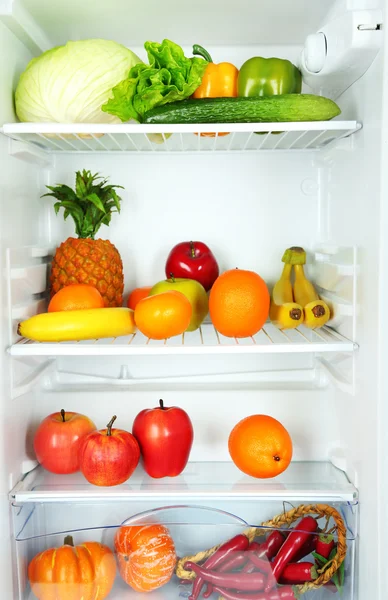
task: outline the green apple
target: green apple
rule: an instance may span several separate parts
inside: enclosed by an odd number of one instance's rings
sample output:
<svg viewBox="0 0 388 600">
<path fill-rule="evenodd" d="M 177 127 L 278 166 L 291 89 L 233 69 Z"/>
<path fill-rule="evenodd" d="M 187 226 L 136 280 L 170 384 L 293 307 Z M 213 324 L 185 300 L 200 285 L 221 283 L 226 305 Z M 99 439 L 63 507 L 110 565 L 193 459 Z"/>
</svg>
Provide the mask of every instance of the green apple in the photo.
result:
<svg viewBox="0 0 388 600">
<path fill-rule="evenodd" d="M 178 291 L 184 294 L 191 304 L 192 308 L 192 317 L 189 325 L 186 331 L 194 331 L 201 325 L 208 312 L 208 296 L 203 286 L 198 281 L 190 279 L 170 277 L 172 278 L 157 283 L 152 288 L 149 294 L 151 296 L 159 294 L 170 290 Z"/>
</svg>

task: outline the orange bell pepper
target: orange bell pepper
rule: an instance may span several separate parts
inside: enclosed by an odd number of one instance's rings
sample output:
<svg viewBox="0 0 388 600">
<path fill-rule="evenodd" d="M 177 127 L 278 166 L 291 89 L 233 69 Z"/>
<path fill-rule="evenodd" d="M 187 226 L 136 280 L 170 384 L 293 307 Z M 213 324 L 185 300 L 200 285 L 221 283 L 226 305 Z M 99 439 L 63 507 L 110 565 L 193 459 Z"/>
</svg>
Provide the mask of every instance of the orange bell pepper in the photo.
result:
<svg viewBox="0 0 388 600">
<path fill-rule="evenodd" d="M 237 97 L 238 93 L 238 89 L 237 84 L 239 71 L 233 64 L 225 62 L 217 64 L 213 63 L 211 56 L 201 45 L 193 45 L 193 54 L 201 56 L 209 63 L 206 69 L 200 86 L 195 91 L 192 97 L 198 99 L 205 98 L 228 97 Z M 215 133 L 203 133 L 202 136 L 215 137 Z M 227 133 L 218 133 L 219 136 L 229 135 Z"/>
<path fill-rule="evenodd" d="M 209 63 L 206 69 L 200 86 L 195 91 L 192 98 L 236 97 L 238 96 L 237 82 L 239 70 L 233 64 L 225 62 L 217 64 L 213 63 L 211 56 L 202 46 L 194 45 L 192 54 L 201 56 Z"/>
</svg>

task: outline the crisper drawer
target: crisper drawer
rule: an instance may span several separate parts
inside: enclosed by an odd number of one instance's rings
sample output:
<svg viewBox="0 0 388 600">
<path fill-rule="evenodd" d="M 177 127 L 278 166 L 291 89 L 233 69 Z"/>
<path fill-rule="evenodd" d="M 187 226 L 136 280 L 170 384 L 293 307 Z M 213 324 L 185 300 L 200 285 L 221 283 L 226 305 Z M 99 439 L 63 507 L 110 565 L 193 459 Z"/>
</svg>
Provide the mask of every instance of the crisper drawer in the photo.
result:
<svg viewBox="0 0 388 600">
<path fill-rule="evenodd" d="M 146 590 L 149 600 L 161 600 L 169 598 L 189 598 L 193 589 L 193 577 L 199 575 L 198 567 L 203 569 L 206 577 L 215 578 L 212 598 L 222 597 L 232 600 L 290 600 L 300 596 L 307 600 L 328 600 L 336 596 L 344 600 L 355 600 L 354 575 L 357 515 L 357 501 L 313 504 L 275 500 L 231 498 L 195 499 L 195 503 L 177 503 L 173 500 L 132 499 L 128 498 L 67 502 L 40 502 L 12 503 L 18 585 L 18 600 L 31 600 L 37 596 L 43 600 L 101 600 L 106 597 L 112 600 L 128 600 L 143 597 Z M 333 533 L 336 557 L 333 562 L 320 561 L 310 553 L 317 544 L 311 517 L 316 518 L 319 530 Z M 276 586 L 266 550 L 276 554 L 284 543 L 292 547 L 294 554 L 287 561 L 288 577 L 280 587 Z M 344 556 L 343 566 L 326 586 L 316 589 L 309 583 L 290 586 L 298 577 L 305 577 L 308 565 L 295 567 L 295 562 L 311 563 L 309 569 L 313 577 L 318 577 L 341 561 Z M 215 547 L 228 541 L 235 538 L 227 558 L 233 562 L 226 565 L 226 548 L 220 553 L 224 562 L 212 567 L 204 566 L 205 559 L 214 556 Z M 100 564 L 95 546 L 86 542 L 97 542 L 108 547 Z M 62 590 L 52 591 L 57 584 L 48 582 L 63 576 Z M 69 548 L 70 535 L 75 546 L 86 545 L 76 551 Z M 87 568 L 81 566 L 86 551 L 88 553 Z M 85 579 L 83 584 L 78 583 L 80 568 Z M 67 548 L 49 552 L 64 545 L 66 539 Z M 99 564 L 104 573 L 96 574 Z M 242 569 L 255 570 L 245 575 Z M 204 586 L 199 597 L 209 590 Z M 222 595 L 217 586 L 226 590 Z M 267 585 L 272 591 L 262 591 Z M 311 514 L 309 521 L 303 520 Z"/>
</svg>

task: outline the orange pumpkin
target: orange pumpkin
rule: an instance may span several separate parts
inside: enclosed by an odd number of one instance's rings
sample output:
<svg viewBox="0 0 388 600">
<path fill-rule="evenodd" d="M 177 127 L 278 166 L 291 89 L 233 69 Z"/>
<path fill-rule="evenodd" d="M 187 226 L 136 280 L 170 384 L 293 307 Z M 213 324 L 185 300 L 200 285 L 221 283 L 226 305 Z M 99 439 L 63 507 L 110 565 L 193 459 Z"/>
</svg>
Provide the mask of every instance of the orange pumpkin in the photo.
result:
<svg viewBox="0 0 388 600">
<path fill-rule="evenodd" d="M 113 552 L 106 546 L 97 542 L 86 542 L 74 548 L 72 536 L 66 536 L 63 546 L 46 550 L 36 555 L 29 564 L 28 571 L 28 576 L 33 593 L 40 600 L 102 600 L 106 598 L 111 590 L 116 576 L 116 563 Z"/>
<path fill-rule="evenodd" d="M 168 530 L 165 526 L 158 524 L 143 526 L 122 526 L 117 532 L 115 538 L 115 547 L 121 576 L 128 585 L 138 592 L 147 592 L 158 588 L 166 584 L 172 578 L 177 558 L 174 543 Z"/>
</svg>

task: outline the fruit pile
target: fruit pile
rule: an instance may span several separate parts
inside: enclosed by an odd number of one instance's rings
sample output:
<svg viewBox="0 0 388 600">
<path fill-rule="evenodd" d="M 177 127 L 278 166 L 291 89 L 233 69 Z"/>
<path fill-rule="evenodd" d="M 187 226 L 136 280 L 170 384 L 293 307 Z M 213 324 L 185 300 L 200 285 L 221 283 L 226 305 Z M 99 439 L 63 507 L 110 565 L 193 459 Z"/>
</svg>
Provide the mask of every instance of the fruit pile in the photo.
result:
<svg viewBox="0 0 388 600">
<path fill-rule="evenodd" d="M 40 424 L 34 436 L 34 449 L 38 461 L 46 470 L 58 474 L 68 474 L 80 471 L 90 483 L 100 486 L 113 486 L 126 482 L 138 465 L 141 455 L 146 473 L 153 478 L 174 477 L 180 475 L 187 465 L 194 438 L 193 425 L 187 413 L 179 407 L 166 407 L 160 399 L 158 407 L 141 411 L 133 421 L 132 433 L 112 427 L 117 417 L 113 417 L 104 429 L 98 430 L 92 420 L 81 414 L 62 410 L 46 417 Z M 230 455 L 234 463 L 243 472 L 258 479 L 274 477 L 286 470 L 291 461 L 293 449 L 291 437 L 280 422 L 268 415 L 252 415 L 239 422 L 230 433 L 228 445 Z"/>
<path fill-rule="evenodd" d="M 208 246 L 201 242 L 183 242 L 175 246 L 167 257 L 165 271 L 167 279 L 152 286 L 140 287 L 130 293 L 126 308 L 122 307 L 124 281 L 121 257 L 111 242 L 94 238 L 101 225 L 110 223 L 112 212 L 120 212 L 121 199 L 114 189 L 122 186 L 111 185 L 97 175 L 85 170 L 76 174 L 75 190 L 66 185 L 48 186 L 51 192 L 45 195 L 56 197 L 54 206 L 56 213 L 63 207 L 65 220 L 69 215 L 73 218 L 78 239 L 69 238 L 56 250 L 51 269 L 51 299 L 47 313 L 37 315 L 19 324 L 18 333 L 27 338 L 41 342 L 54 342 L 117 337 L 135 333 L 136 328 L 148 338 L 160 340 L 196 330 L 201 326 L 208 313 L 214 326 L 219 333 L 227 337 L 240 338 L 253 336 L 260 331 L 269 316 L 273 324 L 281 329 L 295 328 L 302 323 L 311 328 L 322 327 L 330 317 L 330 309 L 319 297 L 312 283 L 306 279 L 303 269 L 306 259 L 304 249 L 296 247 L 286 250 L 282 260 L 285 264 L 281 278 L 274 286 L 271 299 L 265 282 L 256 272 L 240 269 L 227 270 L 220 275 L 217 260 Z M 295 275 L 295 283 L 291 283 L 292 270 Z"/>
<path fill-rule="evenodd" d="M 100 486 L 114 486 L 125 482 L 134 472 L 142 455 L 145 471 L 152 477 L 156 478 L 177 476 L 184 470 L 189 457 L 193 441 L 193 428 L 190 418 L 183 409 L 176 407 L 165 407 L 161 399 L 159 407 L 152 409 L 145 409 L 138 414 L 133 423 L 133 433 L 112 427 L 117 417 L 113 416 L 105 429 L 97 430 L 96 425 L 86 416 L 78 413 L 62 411 L 50 415 L 41 422 L 34 436 L 34 450 L 39 463 L 48 471 L 58 474 L 68 474 L 80 471 L 90 483 Z M 162 456 L 159 448 L 163 448 Z"/>
</svg>

